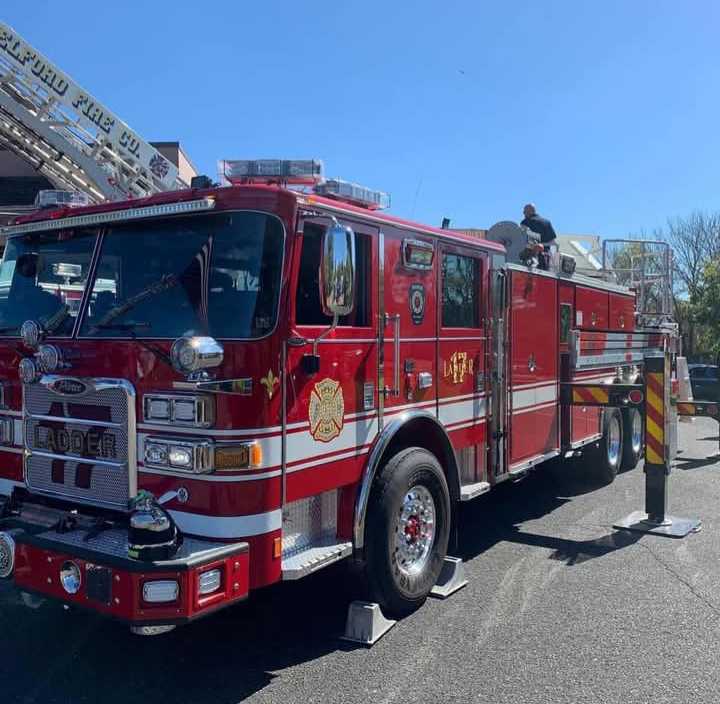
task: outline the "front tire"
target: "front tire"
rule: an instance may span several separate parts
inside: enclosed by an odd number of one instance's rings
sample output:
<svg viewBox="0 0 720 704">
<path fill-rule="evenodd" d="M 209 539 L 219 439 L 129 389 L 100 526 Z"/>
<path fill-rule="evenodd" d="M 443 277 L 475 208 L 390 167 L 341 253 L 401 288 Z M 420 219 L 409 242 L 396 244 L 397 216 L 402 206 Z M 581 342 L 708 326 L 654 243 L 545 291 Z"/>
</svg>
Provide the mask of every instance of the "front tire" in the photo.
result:
<svg viewBox="0 0 720 704">
<path fill-rule="evenodd" d="M 618 408 L 606 408 L 603 417 L 603 433 L 596 450 L 590 457 L 592 475 L 602 484 L 609 484 L 613 482 L 621 465 L 623 454 L 623 429 L 622 414 Z"/>
<path fill-rule="evenodd" d="M 406 616 L 421 606 L 436 583 L 446 555 L 450 529 L 450 503 L 448 487 L 442 468 L 434 455 L 421 448 L 413 447 L 401 451 L 387 461 L 376 476 L 370 499 L 366 532 L 366 573 L 372 599 L 378 602 L 387 615 L 398 617 Z"/>
</svg>

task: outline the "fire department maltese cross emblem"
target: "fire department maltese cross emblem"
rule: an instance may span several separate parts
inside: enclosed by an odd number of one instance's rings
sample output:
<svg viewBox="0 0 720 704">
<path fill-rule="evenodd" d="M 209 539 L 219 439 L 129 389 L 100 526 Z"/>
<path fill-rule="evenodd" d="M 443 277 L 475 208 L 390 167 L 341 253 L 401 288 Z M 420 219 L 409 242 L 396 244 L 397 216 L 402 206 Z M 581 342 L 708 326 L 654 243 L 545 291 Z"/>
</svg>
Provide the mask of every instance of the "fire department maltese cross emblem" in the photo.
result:
<svg viewBox="0 0 720 704">
<path fill-rule="evenodd" d="M 310 396 L 309 409 L 310 434 L 316 441 L 329 442 L 340 434 L 343 426 L 344 410 L 344 400 L 340 382 L 327 378 L 315 384 Z"/>
</svg>

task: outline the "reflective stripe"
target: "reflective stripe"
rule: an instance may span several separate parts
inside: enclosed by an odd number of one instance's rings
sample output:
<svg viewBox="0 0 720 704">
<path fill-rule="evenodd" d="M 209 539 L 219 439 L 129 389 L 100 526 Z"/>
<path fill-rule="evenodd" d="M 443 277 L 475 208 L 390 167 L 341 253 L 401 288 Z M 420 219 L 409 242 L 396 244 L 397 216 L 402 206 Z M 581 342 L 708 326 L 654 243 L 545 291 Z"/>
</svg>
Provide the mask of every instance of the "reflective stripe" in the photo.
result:
<svg viewBox="0 0 720 704">
<path fill-rule="evenodd" d="M 512 399 L 513 411 L 546 403 L 557 400 L 558 396 L 557 384 L 553 381 L 552 383 L 532 388 L 525 388 L 518 391 L 513 390 L 512 395 Z"/>
<path fill-rule="evenodd" d="M 279 508 L 265 513 L 233 517 L 221 517 L 207 516 L 179 511 L 171 510 L 169 512 L 181 530 L 185 533 L 206 537 L 223 538 L 239 538 L 264 534 L 280 529 L 282 522 L 282 512 Z"/>
<path fill-rule="evenodd" d="M 441 405 L 439 408 L 439 420 L 445 425 L 449 425 L 484 418 L 486 411 L 486 398 L 478 397 L 455 403 Z"/>
</svg>

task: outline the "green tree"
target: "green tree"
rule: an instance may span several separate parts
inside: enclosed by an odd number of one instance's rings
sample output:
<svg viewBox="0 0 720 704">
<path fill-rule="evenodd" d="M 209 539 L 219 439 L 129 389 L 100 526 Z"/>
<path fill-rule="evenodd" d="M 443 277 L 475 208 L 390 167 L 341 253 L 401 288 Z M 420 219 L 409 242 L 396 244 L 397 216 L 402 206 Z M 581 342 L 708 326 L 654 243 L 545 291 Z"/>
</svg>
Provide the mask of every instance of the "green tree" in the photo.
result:
<svg viewBox="0 0 720 704">
<path fill-rule="evenodd" d="M 716 258 L 706 264 L 703 270 L 701 281 L 693 305 L 694 318 L 700 327 L 699 342 L 703 348 L 716 357 L 720 354 L 720 258 Z"/>
</svg>

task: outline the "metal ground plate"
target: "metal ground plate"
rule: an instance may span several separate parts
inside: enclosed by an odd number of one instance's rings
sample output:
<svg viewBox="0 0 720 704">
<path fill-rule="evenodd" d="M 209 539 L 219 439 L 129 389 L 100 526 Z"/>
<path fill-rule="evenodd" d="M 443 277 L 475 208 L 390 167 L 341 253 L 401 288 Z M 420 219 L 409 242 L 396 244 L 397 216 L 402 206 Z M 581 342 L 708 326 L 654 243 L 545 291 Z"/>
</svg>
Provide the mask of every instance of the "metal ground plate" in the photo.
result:
<svg viewBox="0 0 720 704">
<path fill-rule="evenodd" d="M 691 518 L 685 518 L 674 516 L 666 516 L 666 522 L 660 525 L 653 523 L 647 521 L 648 514 L 643 511 L 635 511 L 613 525 L 613 528 L 676 538 L 681 538 L 686 536 L 690 533 L 699 529 L 701 522 L 699 519 Z"/>
</svg>

